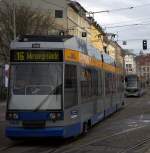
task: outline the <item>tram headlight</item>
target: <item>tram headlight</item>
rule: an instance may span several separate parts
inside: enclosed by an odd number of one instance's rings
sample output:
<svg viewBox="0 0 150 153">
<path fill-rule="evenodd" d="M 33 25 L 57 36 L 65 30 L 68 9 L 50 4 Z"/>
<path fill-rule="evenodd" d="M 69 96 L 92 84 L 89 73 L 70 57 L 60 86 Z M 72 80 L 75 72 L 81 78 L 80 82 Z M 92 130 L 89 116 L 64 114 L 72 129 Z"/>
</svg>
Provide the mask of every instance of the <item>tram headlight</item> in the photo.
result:
<svg viewBox="0 0 150 153">
<path fill-rule="evenodd" d="M 62 113 L 58 112 L 53 112 L 49 114 L 50 121 L 51 120 L 61 120 L 62 118 Z"/>
<path fill-rule="evenodd" d="M 18 113 L 13 113 L 13 119 L 18 119 L 19 118 Z"/>
<path fill-rule="evenodd" d="M 7 115 L 7 119 L 10 120 L 18 120 L 19 118 L 19 117 L 18 113 L 12 112 L 8 112 Z"/>
<path fill-rule="evenodd" d="M 49 117 L 50 117 L 51 120 L 56 120 L 56 113 L 50 113 Z"/>
</svg>

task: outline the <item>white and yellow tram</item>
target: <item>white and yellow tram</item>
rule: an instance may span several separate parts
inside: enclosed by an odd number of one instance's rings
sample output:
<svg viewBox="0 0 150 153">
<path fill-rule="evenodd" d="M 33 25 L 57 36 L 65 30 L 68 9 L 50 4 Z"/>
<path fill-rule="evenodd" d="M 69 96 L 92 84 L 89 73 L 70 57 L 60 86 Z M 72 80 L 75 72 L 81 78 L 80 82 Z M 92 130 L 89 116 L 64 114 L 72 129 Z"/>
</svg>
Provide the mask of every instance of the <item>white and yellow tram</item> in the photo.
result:
<svg viewBox="0 0 150 153">
<path fill-rule="evenodd" d="M 71 36 L 22 36 L 19 40 L 11 43 L 10 58 L 10 72 L 9 95 L 7 110 L 7 119 L 9 124 L 6 128 L 6 136 L 10 138 L 39 137 L 61 137 L 65 138 L 75 136 L 87 131 L 87 129 L 103 119 L 104 118 L 121 108 L 124 103 L 124 90 L 122 78 L 123 74 L 123 68 L 118 66 L 112 58 L 108 55 L 102 54 L 93 47 L 82 40 L 78 38 Z"/>
</svg>

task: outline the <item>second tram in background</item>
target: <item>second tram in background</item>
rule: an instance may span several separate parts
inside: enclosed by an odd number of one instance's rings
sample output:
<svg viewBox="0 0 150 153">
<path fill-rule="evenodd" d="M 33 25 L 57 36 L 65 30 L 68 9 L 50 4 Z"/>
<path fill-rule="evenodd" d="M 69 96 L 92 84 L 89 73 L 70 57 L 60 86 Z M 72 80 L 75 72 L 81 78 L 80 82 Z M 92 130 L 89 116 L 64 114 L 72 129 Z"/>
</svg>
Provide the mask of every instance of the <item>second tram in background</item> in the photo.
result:
<svg viewBox="0 0 150 153">
<path fill-rule="evenodd" d="M 61 137 L 65 138 L 75 136 L 87 131 L 92 126 L 101 120 L 121 108 L 124 103 L 123 76 L 123 71 L 122 66 L 118 64 L 108 55 L 102 54 L 96 49 L 79 38 L 71 36 L 64 36 L 60 37 L 56 36 L 38 36 L 24 36 L 19 40 L 11 43 L 10 60 L 10 76 L 9 95 L 7 111 L 7 119 L 9 123 L 6 129 L 6 136 L 13 139 L 15 138 L 34 137 Z"/>
<path fill-rule="evenodd" d="M 131 96 L 142 96 L 144 92 L 144 91 L 141 80 L 139 79 L 138 75 L 134 74 L 129 74 L 131 75 L 127 75 L 125 78 L 125 95 L 126 97 Z"/>
</svg>

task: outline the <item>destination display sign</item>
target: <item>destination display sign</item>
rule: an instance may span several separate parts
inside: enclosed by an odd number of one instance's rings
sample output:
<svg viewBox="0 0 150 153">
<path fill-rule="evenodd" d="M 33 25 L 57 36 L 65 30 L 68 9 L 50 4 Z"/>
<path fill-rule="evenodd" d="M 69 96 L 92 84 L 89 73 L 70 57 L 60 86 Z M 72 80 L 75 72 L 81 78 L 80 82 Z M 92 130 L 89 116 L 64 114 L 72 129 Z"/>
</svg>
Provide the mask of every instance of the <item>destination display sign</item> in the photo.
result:
<svg viewBox="0 0 150 153">
<path fill-rule="evenodd" d="M 13 62 L 62 62 L 63 60 L 63 54 L 62 50 L 44 50 L 46 51 L 40 50 L 11 50 L 10 55 L 10 61 Z"/>
</svg>

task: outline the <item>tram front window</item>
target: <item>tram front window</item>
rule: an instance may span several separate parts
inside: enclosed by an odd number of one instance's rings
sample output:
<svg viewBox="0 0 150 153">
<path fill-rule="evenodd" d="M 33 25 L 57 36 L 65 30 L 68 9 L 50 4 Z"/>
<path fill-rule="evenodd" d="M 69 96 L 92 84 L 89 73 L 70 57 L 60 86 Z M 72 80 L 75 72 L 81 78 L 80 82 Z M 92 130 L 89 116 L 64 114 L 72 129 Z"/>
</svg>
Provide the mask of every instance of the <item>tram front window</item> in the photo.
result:
<svg viewBox="0 0 150 153">
<path fill-rule="evenodd" d="M 127 82 L 127 87 L 137 87 L 137 79 L 135 78 L 131 78 L 133 79 L 128 79 Z"/>
<path fill-rule="evenodd" d="M 11 79 L 10 84 L 11 98 L 9 104 L 9 108 L 12 109 L 30 109 L 34 110 L 37 109 L 41 110 L 50 109 L 61 109 L 62 93 L 62 66 L 63 65 L 54 63 L 48 64 L 39 64 L 35 63 L 37 64 L 24 64 L 12 65 L 11 68 Z"/>
<path fill-rule="evenodd" d="M 127 83 L 127 87 L 137 87 L 137 83 L 136 80 L 134 81 L 128 81 Z"/>
</svg>

